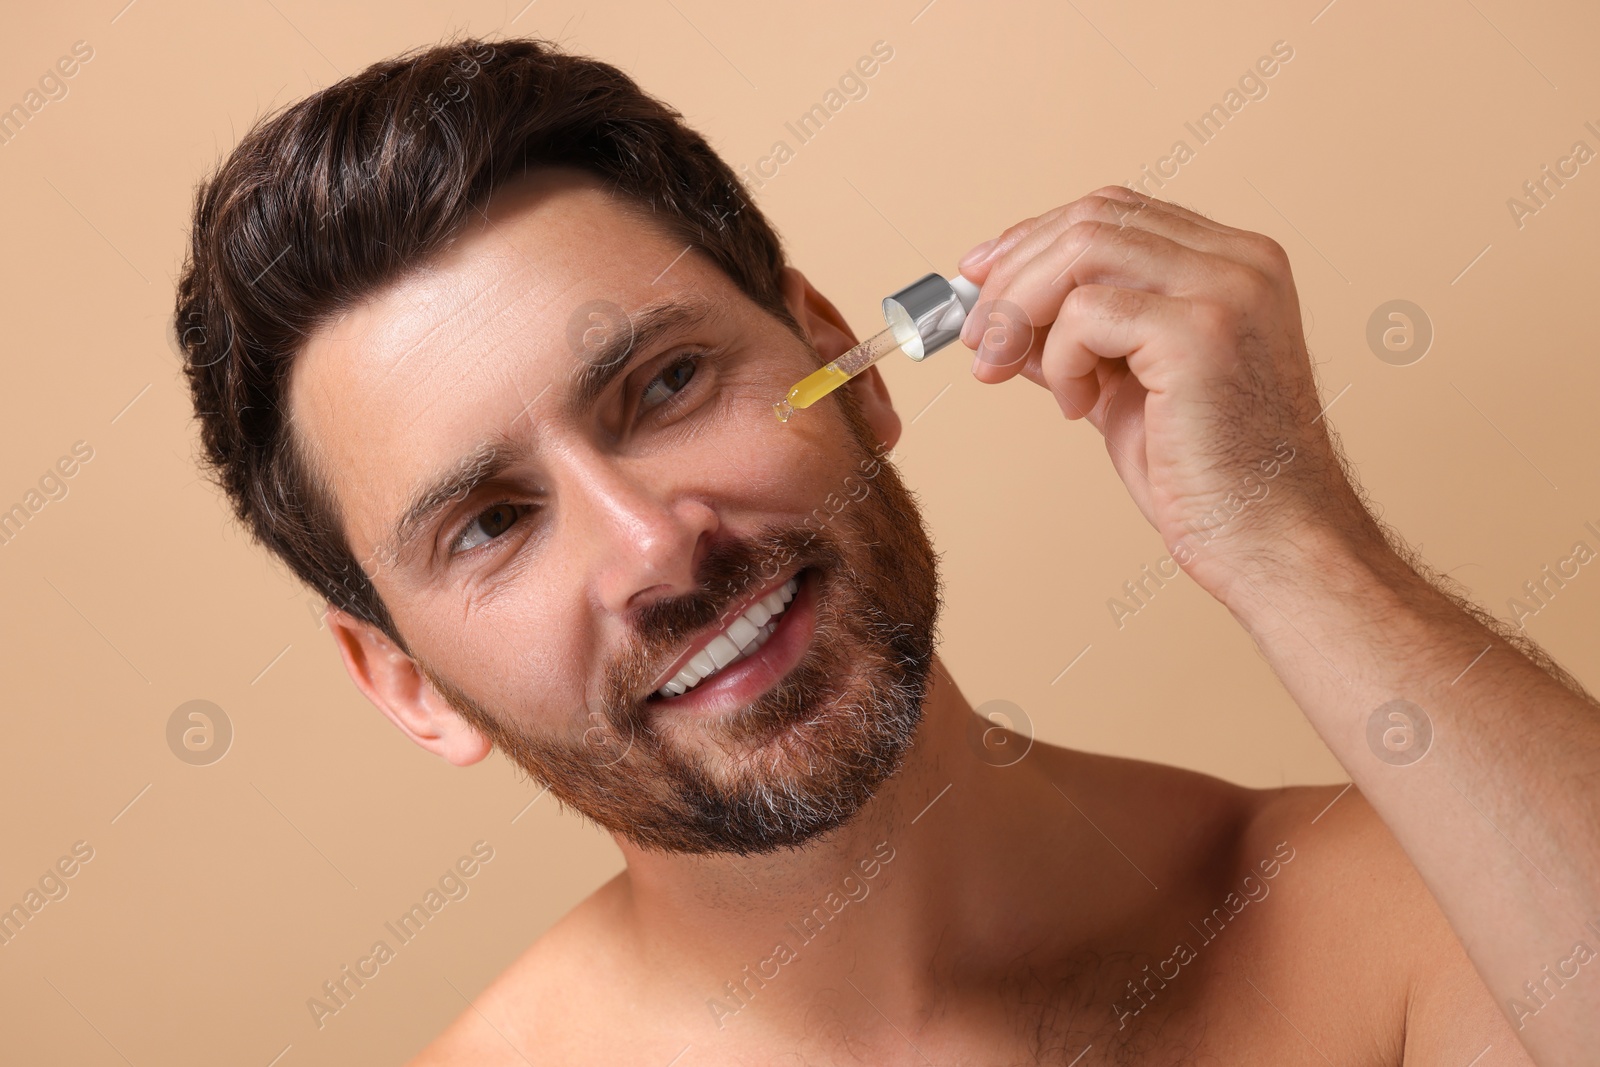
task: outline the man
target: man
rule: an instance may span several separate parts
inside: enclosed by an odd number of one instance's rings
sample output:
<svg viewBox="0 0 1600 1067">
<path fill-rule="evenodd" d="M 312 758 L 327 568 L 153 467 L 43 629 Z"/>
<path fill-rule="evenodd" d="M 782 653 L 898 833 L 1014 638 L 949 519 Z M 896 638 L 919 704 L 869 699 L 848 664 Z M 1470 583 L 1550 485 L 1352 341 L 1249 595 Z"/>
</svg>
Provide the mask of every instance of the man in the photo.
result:
<svg viewBox="0 0 1600 1067">
<path fill-rule="evenodd" d="M 328 620 L 355 685 L 414 742 L 460 766 L 500 748 L 559 798 L 611 831 L 628 867 L 541 937 L 417 1063 L 1319 1064 L 1593 1064 L 1600 1031 L 1600 730 L 1594 702 L 1559 668 L 1435 586 L 1366 511 L 1319 414 L 1289 263 L 1276 243 L 1124 189 L 1105 189 L 1014 226 L 960 262 L 983 290 L 965 335 L 981 382 L 1027 377 L 1104 435 L 1113 465 L 1182 568 L 1245 626 L 1358 787 L 1248 790 L 1188 771 L 1034 744 L 1021 760 L 991 758 L 992 733 L 938 662 L 936 558 L 888 456 L 901 424 L 876 370 L 785 424 L 770 409 L 787 386 L 856 341 L 838 310 L 783 258 L 776 237 L 705 142 L 613 68 L 529 41 L 463 42 L 380 64 L 259 124 L 201 190 L 176 313 L 208 458 L 243 522 L 333 604 Z"/>
</svg>

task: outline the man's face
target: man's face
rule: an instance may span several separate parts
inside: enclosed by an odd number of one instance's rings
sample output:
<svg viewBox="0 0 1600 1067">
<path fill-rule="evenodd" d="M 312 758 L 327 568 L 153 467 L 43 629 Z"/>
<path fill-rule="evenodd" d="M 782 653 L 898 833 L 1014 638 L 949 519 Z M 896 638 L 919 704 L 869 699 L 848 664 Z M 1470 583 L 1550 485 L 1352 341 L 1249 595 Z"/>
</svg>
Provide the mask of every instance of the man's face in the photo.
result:
<svg viewBox="0 0 1600 1067">
<path fill-rule="evenodd" d="M 330 483 L 350 546 L 373 579 L 426 682 L 365 688 L 382 704 L 428 705 L 434 693 L 564 802 L 646 849 L 758 852 L 795 844 L 848 820 L 898 766 L 920 720 L 939 598 L 933 554 L 914 505 L 854 401 L 828 401 L 780 424 L 771 405 L 819 362 L 815 350 L 748 299 L 710 260 L 624 210 L 588 178 L 557 170 L 495 198 L 486 225 L 474 226 L 429 266 L 314 334 L 294 367 L 288 395 L 296 436 Z"/>
</svg>

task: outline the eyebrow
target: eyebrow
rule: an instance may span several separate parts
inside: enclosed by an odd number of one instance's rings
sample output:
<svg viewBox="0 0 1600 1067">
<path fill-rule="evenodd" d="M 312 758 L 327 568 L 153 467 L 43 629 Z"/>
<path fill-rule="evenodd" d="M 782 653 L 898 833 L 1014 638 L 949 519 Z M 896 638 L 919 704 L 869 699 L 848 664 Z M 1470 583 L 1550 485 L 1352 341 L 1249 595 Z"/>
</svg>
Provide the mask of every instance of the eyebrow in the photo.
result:
<svg viewBox="0 0 1600 1067">
<path fill-rule="evenodd" d="M 567 405 L 568 415 L 580 414 L 591 408 L 614 379 L 627 368 L 630 356 L 636 351 L 647 351 L 663 340 L 694 328 L 711 324 L 721 319 L 724 307 L 701 296 L 680 299 L 668 298 L 644 305 L 625 317 L 628 329 L 616 329 L 616 323 L 606 323 L 609 335 L 585 357 L 580 353 L 581 364 L 575 373 Z M 591 319 L 602 313 L 595 311 L 590 313 Z M 575 350 L 581 344 L 572 339 Z"/>
<path fill-rule="evenodd" d="M 574 371 L 565 410 L 570 415 L 580 414 L 593 407 L 611 383 L 629 367 L 631 354 L 650 350 L 662 341 L 722 318 L 723 306 L 701 297 L 669 298 L 647 304 L 624 316 L 627 329 L 616 329 L 613 321 L 607 337 L 590 352 L 576 352 L 581 362 Z M 412 494 L 391 531 L 389 543 L 397 556 L 405 551 L 428 524 L 452 503 L 465 497 L 528 457 L 529 448 L 501 431 L 487 438 L 444 470 L 426 479 Z M 583 348 L 580 341 L 568 331 L 574 350 Z"/>
</svg>

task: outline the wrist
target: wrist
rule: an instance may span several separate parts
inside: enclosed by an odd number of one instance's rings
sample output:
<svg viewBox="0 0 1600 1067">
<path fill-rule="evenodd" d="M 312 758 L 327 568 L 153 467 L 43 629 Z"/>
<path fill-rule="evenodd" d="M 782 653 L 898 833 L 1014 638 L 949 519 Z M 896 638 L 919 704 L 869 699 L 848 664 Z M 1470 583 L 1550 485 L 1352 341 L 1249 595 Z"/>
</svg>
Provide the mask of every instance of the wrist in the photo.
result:
<svg viewBox="0 0 1600 1067">
<path fill-rule="evenodd" d="M 1363 511 L 1358 521 L 1338 522 L 1323 518 L 1311 519 L 1234 554 L 1219 569 L 1213 594 L 1252 633 L 1281 626 L 1297 612 L 1332 603 L 1344 605 L 1367 604 L 1375 610 L 1396 600 L 1437 595 L 1436 591 L 1393 549 L 1373 519 Z"/>
</svg>

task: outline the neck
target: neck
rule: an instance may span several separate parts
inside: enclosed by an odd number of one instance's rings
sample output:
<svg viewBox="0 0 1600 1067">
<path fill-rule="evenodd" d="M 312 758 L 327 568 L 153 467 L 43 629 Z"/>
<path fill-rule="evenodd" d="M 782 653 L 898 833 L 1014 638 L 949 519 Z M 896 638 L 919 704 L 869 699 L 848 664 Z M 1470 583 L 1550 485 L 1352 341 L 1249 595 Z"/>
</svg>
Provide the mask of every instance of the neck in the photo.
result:
<svg viewBox="0 0 1600 1067">
<path fill-rule="evenodd" d="M 691 856 L 644 851 L 617 837 L 627 863 L 626 910 L 641 954 L 661 954 L 685 980 L 707 982 L 704 993 L 736 1008 L 724 980 L 751 982 L 743 968 L 810 975 L 776 980 L 790 987 L 825 981 L 837 970 L 889 972 L 882 977 L 925 976 L 936 947 L 943 957 L 952 951 L 952 937 L 980 939 L 983 952 L 1014 952 L 996 932 L 995 918 L 974 916 L 1023 881 L 1040 879 L 1042 848 L 1054 853 L 1048 866 L 1068 871 L 1087 845 L 1068 805 L 1047 777 L 1040 751 L 1005 768 L 982 756 L 982 723 L 937 658 L 921 724 L 901 769 L 850 822 L 797 848 L 758 856 Z M 771 961 L 777 944 L 808 960 L 802 968 Z M 1000 922 L 1020 928 L 1027 919 L 1013 914 Z M 1050 894 L 1056 912 L 1062 896 Z"/>
</svg>

